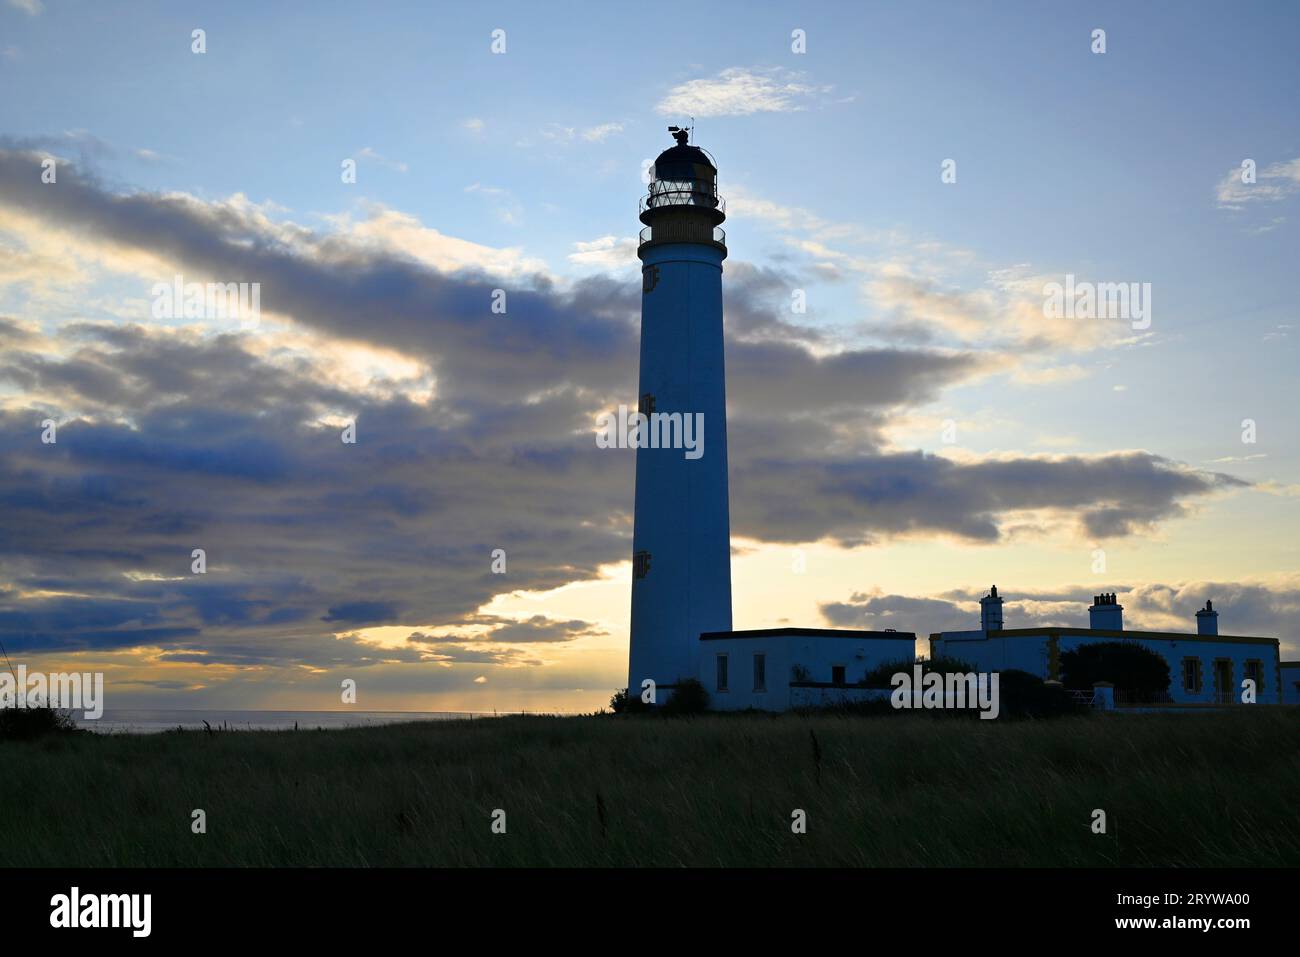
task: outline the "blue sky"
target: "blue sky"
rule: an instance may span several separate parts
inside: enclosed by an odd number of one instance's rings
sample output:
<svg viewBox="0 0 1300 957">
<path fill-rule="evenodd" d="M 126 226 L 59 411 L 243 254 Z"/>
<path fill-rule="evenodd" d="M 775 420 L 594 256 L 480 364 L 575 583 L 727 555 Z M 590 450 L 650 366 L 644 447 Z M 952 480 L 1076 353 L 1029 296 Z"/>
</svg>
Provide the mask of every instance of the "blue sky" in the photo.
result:
<svg viewBox="0 0 1300 957">
<path fill-rule="evenodd" d="M 515 534 L 530 540 L 529 508 L 494 525 L 492 502 L 461 497 L 493 483 L 473 469 L 521 469 L 513 501 L 587 460 L 561 439 L 616 399 L 635 312 L 635 215 L 642 165 L 670 142 L 663 128 L 695 114 L 697 142 L 716 155 L 729 208 L 728 315 L 738 625 L 824 622 L 832 605 L 851 623 L 928 632 L 960 620 L 993 573 L 1027 618 L 1080 623 L 1063 596 L 1130 588 L 1134 620 L 1172 628 L 1212 585 L 1225 632 L 1263 630 L 1295 648 L 1297 489 L 1295 262 L 1300 201 L 1300 18 L 1292 4 L 952 4 L 539 5 L 67 3 L 27 0 L 0 5 L 0 145 L 14 170 L 46 154 L 68 163 L 57 205 L 13 172 L 0 196 L 0 314 L 13 324 L 0 395 L 14 423 L 48 412 L 118 449 L 124 427 L 153 452 L 115 474 L 69 450 L 79 489 L 140 486 L 140 497 L 51 531 L 52 547 L 33 545 L 13 511 L 0 569 L 10 640 L 39 654 L 95 654 L 59 593 L 149 607 L 144 616 L 107 615 L 119 666 L 135 677 L 128 703 L 302 704 L 315 700 L 291 671 L 307 668 L 325 688 L 347 664 L 319 651 L 346 643 L 390 705 L 590 705 L 606 695 L 626 648 L 626 561 L 615 558 L 632 494 L 624 463 L 597 468 L 590 516 L 568 498 L 551 502 L 567 524 L 532 532 L 555 548 L 508 583 L 475 579 L 472 602 L 429 603 L 394 538 L 326 537 L 321 514 L 298 514 L 312 431 L 365 407 L 393 422 L 392 443 L 325 495 L 359 515 L 369 506 L 447 537 L 445 560 Z M 114 584 L 110 566 L 79 567 L 78 530 L 160 515 L 191 539 L 221 524 L 152 482 L 157 461 L 186 461 L 213 495 L 236 494 L 218 476 L 250 473 L 253 447 L 282 466 L 263 475 L 265 510 L 246 513 L 241 542 L 300 523 L 307 552 L 337 556 L 329 567 L 310 559 L 270 595 L 254 560 L 235 581 L 144 595 L 138 574 L 162 562 L 152 545 L 132 554 L 131 585 Z M 191 323 L 149 324 L 149 288 L 178 271 L 264 283 L 272 321 L 255 342 Z M 1151 328 L 1042 316 L 1042 284 L 1070 273 L 1085 281 L 1151 283 Z M 457 308 L 499 282 L 520 294 L 512 323 L 476 328 L 463 316 L 422 339 L 419 316 Z M 212 387 L 204 398 L 161 392 L 156 372 L 127 364 L 138 353 Z M 821 572 L 774 590 L 769 579 L 794 547 L 819 557 Z M 820 470 L 827 445 L 865 475 L 838 499 Z M 15 451 L 13 503 L 30 502 L 50 476 Z M 277 433 L 232 416 L 251 396 L 283 402 Z M 787 484 L 740 474 L 761 453 L 791 457 Z M 180 631 L 182 647 L 131 644 L 153 619 Z M 465 449 L 463 484 L 441 482 L 449 449 Z M 443 633 L 464 638 L 448 661 L 422 654 Z M 307 268 L 342 283 L 326 300 L 313 300 Z M 522 398 L 491 391 L 493 375 L 530 385 Z M 247 376 L 237 397 L 212 384 L 228 369 Z M 1097 547 L 1113 560 L 1104 582 L 1088 569 Z M 1244 159 L 1256 161 L 1257 183 L 1233 180 Z M 792 290 L 806 290 L 808 313 L 789 312 Z M 205 449 L 202 422 L 231 439 Z M 511 642 L 528 621 L 546 640 Z M 357 183 L 340 182 L 343 160 L 357 160 Z M 193 29 L 206 30 L 207 53 L 190 52 Z M 299 650 L 280 658 L 266 651 L 283 638 Z M 943 160 L 956 160 L 956 183 L 940 181 Z M 1106 30 L 1106 52 L 1091 52 L 1093 29 Z M 494 29 L 505 30 L 506 53 L 490 52 Z M 1257 423 L 1257 442 L 1241 442 L 1244 419 Z M 806 31 L 806 53 L 791 52 L 794 29 Z M 933 601 L 931 617 L 900 610 Z M 415 555 L 437 577 L 440 557 Z"/>
</svg>

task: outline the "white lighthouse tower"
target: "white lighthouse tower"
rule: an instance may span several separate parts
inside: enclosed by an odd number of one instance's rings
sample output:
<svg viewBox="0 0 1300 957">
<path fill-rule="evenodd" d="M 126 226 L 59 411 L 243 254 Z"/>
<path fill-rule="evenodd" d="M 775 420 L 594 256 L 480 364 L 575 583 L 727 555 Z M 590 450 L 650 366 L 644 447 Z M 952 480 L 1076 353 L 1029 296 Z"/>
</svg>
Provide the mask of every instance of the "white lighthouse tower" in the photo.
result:
<svg viewBox="0 0 1300 957">
<path fill-rule="evenodd" d="M 688 142 L 689 132 L 669 127 L 678 143 L 657 157 L 648 193 L 641 201 L 639 258 L 644 265 L 639 380 L 639 412 L 648 416 L 655 413 L 703 414 L 703 455 L 689 459 L 680 447 L 637 448 L 629 673 L 629 693 L 640 695 L 647 679 L 655 683 L 658 704 L 678 679 L 697 675 L 700 633 L 730 631 L 732 625 L 726 419 L 721 277 L 726 250 L 724 233 L 725 205 L 716 188 L 717 167 L 706 152 Z"/>
</svg>

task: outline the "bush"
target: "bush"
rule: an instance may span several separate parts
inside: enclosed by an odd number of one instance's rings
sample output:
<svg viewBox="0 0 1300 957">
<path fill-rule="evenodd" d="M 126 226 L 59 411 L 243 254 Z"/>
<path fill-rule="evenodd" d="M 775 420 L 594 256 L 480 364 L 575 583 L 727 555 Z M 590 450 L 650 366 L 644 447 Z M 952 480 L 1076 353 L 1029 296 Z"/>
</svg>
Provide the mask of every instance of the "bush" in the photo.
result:
<svg viewBox="0 0 1300 957">
<path fill-rule="evenodd" d="M 1095 682 L 1106 681 L 1112 683 L 1118 691 L 1140 696 L 1160 697 L 1167 692 L 1170 684 L 1170 668 L 1163 657 L 1133 641 L 1110 641 L 1084 645 L 1061 654 L 1060 663 L 1063 685 L 1073 690 L 1092 691 Z"/>
<path fill-rule="evenodd" d="M 999 716 L 1040 718 L 1077 714 L 1088 708 L 1073 699 L 1062 686 L 1048 684 L 1033 674 L 1013 669 L 999 671 L 998 688 Z M 912 675 L 913 664 L 920 663 L 923 674 L 962 674 L 979 673 L 977 669 L 965 662 L 954 658 L 936 658 L 929 660 L 886 662 L 869 671 L 860 684 L 869 688 L 890 688 L 892 675 L 902 672 Z M 836 710 L 848 713 L 879 714 L 896 710 L 885 700 L 841 706 Z M 964 709 L 931 710 L 922 713 L 954 717 L 979 717 L 979 709 L 972 707 Z M 900 709 L 896 713 L 907 713 L 909 709 Z"/>
<path fill-rule="evenodd" d="M 661 713 L 679 715 L 704 713 L 709 710 L 710 698 L 704 686 L 695 678 L 679 678 L 671 690 L 666 703 L 661 707 L 645 704 L 639 694 L 634 694 L 627 688 L 616 690 L 610 701 L 610 707 L 615 714 L 647 713 L 657 711 Z"/>
<path fill-rule="evenodd" d="M 668 701 L 663 707 L 663 712 L 667 714 L 683 715 L 704 713 L 708 710 L 710 702 L 708 693 L 700 681 L 694 678 L 679 678 Z"/>
<path fill-rule="evenodd" d="M 0 707 L 0 740 L 22 740 L 35 738 L 48 733 L 66 732 L 76 730 L 76 725 L 69 712 L 47 707 L 31 708 Z"/>
<path fill-rule="evenodd" d="M 640 695 L 630 694 L 628 687 L 616 691 L 610 701 L 611 710 L 616 714 L 643 713 L 650 710 L 650 706 L 643 702 Z"/>
<path fill-rule="evenodd" d="M 922 674 L 934 672 L 942 674 L 955 673 L 970 673 L 977 670 L 967 663 L 955 658 L 940 657 L 933 659 L 900 659 L 896 661 L 885 662 L 868 671 L 859 683 L 860 687 L 888 689 L 893 687 L 891 677 L 901 672 L 912 676 L 914 664 L 922 664 Z"/>
<path fill-rule="evenodd" d="M 999 694 L 1000 716 L 1031 718 L 1047 718 L 1082 713 L 1088 710 L 1088 706 L 1077 701 L 1061 685 L 1049 685 L 1035 675 L 1021 670 L 1010 669 L 999 672 Z"/>
</svg>

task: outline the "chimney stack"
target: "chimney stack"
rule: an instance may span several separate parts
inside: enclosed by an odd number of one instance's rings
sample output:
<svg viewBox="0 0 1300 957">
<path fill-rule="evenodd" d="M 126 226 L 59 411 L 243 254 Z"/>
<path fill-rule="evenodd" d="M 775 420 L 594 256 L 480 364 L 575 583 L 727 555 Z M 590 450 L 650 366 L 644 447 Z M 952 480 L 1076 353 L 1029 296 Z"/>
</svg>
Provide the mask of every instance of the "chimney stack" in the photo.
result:
<svg viewBox="0 0 1300 957">
<path fill-rule="evenodd" d="M 1090 616 L 1090 628 L 1096 630 L 1123 631 L 1122 617 L 1123 607 L 1117 603 L 1116 593 L 1104 593 L 1094 597 L 1094 604 L 1089 608 Z"/>
<path fill-rule="evenodd" d="M 1218 612 L 1213 609 L 1211 600 L 1207 600 L 1205 607 L 1196 613 L 1198 635 L 1211 636 L 1218 636 L 1217 622 Z"/>
<path fill-rule="evenodd" d="M 985 632 L 1003 629 L 1003 599 L 998 595 L 996 586 L 993 586 L 989 595 L 980 599 L 981 613 L 981 630 Z"/>
</svg>

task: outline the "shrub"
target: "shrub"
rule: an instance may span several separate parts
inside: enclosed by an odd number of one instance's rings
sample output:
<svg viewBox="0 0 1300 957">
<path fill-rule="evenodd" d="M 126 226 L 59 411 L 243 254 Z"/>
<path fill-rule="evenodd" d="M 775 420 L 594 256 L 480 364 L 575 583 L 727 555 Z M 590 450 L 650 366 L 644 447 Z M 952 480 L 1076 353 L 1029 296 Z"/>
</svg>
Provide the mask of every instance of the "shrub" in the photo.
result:
<svg viewBox="0 0 1300 957">
<path fill-rule="evenodd" d="M 650 710 L 650 706 L 643 702 L 639 695 L 630 694 L 628 687 L 616 691 L 610 701 L 611 710 L 616 714 L 643 713 Z"/>
<path fill-rule="evenodd" d="M 1163 657 L 1133 641 L 1110 641 L 1086 644 L 1060 654 L 1060 663 L 1063 685 L 1073 690 L 1092 691 L 1095 682 L 1104 681 L 1111 682 L 1117 690 L 1136 695 L 1158 697 L 1167 692 L 1170 684 L 1170 668 Z"/>
<path fill-rule="evenodd" d="M 1088 709 L 1073 699 L 1063 687 L 1048 684 L 1033 674 L 1013 669 L 999 671 L 998 694 L 999 716 L 1041 718 L 1080 713 Z M 892 675 L 901 672 L 912 674 L 913 665 L 919 663 L 923 674 L 963 674 L 978 673 L 977 669 L 965 662 L 955 658 L 936 658 L 931 660 L 885 662 L 868 672 L 860 685 L 871 688 L 890 688 Z M 877 714 L 895 710 L 885 700 L 874 702 L 864 702 L 838 708 L 846 713 Z M 973 706 L 963 709 L 928 710 L 922 713 L 953 717 L 978 717 L 980 711 Z M 895 713 L 906 713 L 906 708 Z"/>
<path fill-rule="evenodd" d="M 892 676 L 901 672 L 912 676 L 914 664 L 922 664 L 922 674 L 934 672 L 942 674 L 955 673 L 970 673 L 977 670 L 967 663 L 955 658 L 940 657 L 932 659 L 903 659 L 881 663 L 867 672 L 859 683 L 860 687 L 888 689 L 892 687 Z"/>
<path fill-rule="evenodd" d="M 0 740 L 19 740 L 35 738 L 48 733 L 65 732 L 76 730 L 76 725 L 69 712 L 47 707 L 31 708 L 0 707 Z"/>
<path fill-rule="evenodd" d="M 999 672 L 999 698 L 1000 716 L 1031 718 L 1047 718 L 1082 713 L 1088 710 L 1088 706 L 1077 701 L 1060 685 L 1050 685 L 1035 675 L 1021 670 L 1010 669 Z"/>
<path fill-rule="evenodd" d="M 694 678 L 678 678 L 670 698 L 663 708 L 664 713 L 681 715 L 690 714 L 699 714 L 708 711 L 710 701 L 708 693 L 700 681 Z"/>
</svg>

